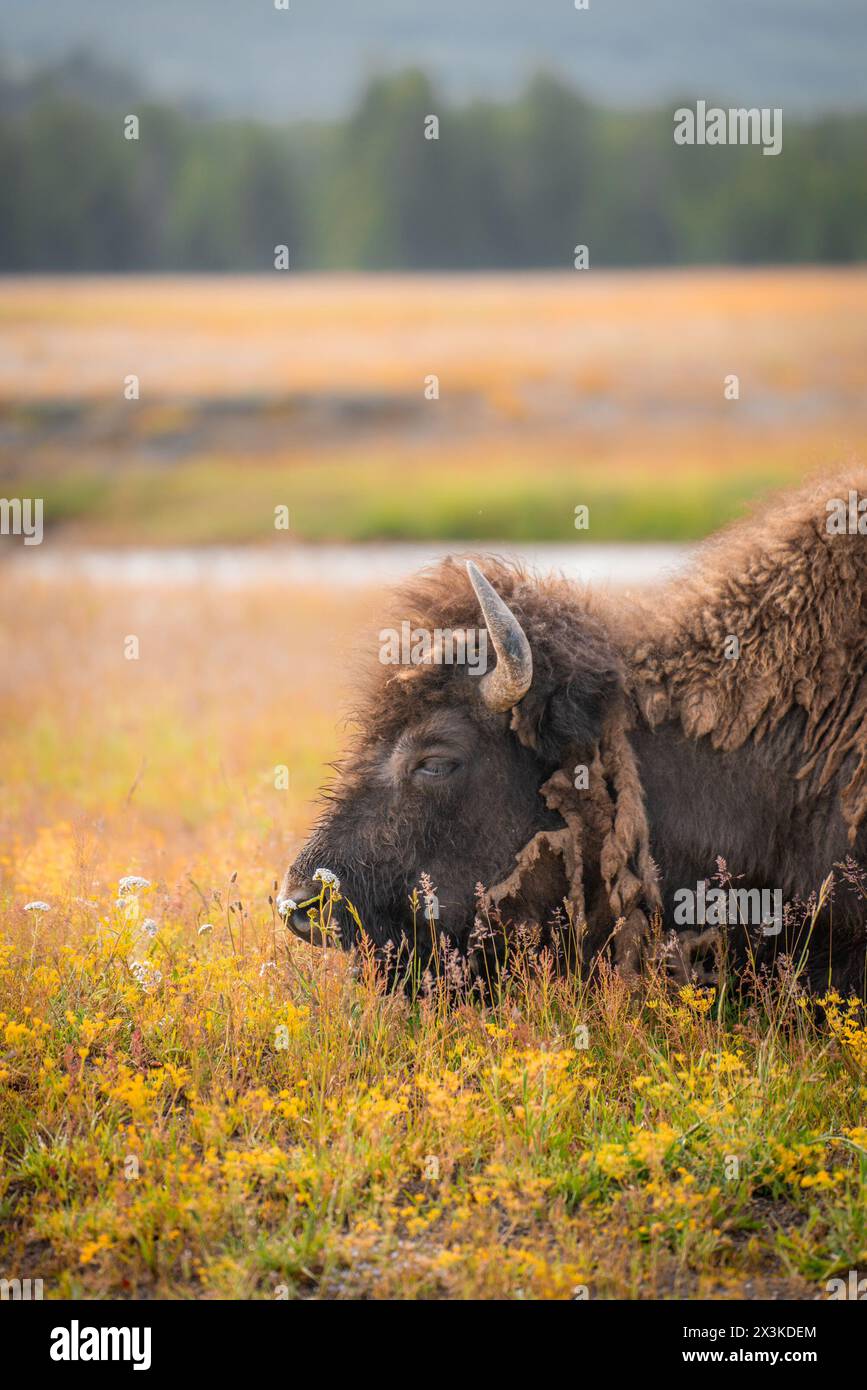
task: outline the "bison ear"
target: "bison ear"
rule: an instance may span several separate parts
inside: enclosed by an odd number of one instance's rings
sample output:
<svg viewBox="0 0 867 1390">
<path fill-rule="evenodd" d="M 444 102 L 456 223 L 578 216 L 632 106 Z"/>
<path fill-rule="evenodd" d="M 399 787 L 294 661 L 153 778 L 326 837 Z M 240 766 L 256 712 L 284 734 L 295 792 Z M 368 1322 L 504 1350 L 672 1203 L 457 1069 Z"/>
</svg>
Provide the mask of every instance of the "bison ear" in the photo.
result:
<svg viewBox="0 0 867 1390">
<path fill-rule="evenodd" d="M 622 692 L 623 682 L 620 670 L 612 663 L 595 665 L 584 671 L 578 670 L 570 678 L 552 684 L 547 690 L 534 686 L 513 714 L 512 727 L 521 742 L 539 753 L 548 766 L 560 767 L 572 756 L 588 755 L 599 739 L 606 711 Z"/>
</svg>

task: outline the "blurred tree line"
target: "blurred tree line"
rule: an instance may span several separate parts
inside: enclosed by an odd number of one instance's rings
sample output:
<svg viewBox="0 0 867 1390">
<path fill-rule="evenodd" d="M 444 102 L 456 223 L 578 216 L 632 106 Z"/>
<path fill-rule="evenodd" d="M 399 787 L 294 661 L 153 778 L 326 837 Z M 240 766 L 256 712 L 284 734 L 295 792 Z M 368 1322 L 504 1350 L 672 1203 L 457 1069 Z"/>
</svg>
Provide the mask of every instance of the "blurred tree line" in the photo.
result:
<svg viewBox="0 0 867 1390">
<path fill-rule="evenodd" d="M 486 269 L 571 266 L 575 244 L 589 245 L 592 265 L 656 265 L 713 262 L 849 261 L 867 256 L 867 185 L 863 176 L 867 114 L 783 123 L 783 153 L 766 158 L 759 147 L 678 147 L 673 142 L 673 110 L 695 102 L 687 96 L 658 111 L 620 112 L 594 107 L 561 81 L 541 74 L 510 104 L 479 102 L 452 110 L 433 90 L 424 74 L 413 70 L 372 81 L 349 118 L 331 123 L 295 123 L 284 128 L 129 99 L 132 85 L 113 80 L 126 94 L 126 104 L 93 74 L 73 82 L 43 77 L 24 91 L 0 79 L 0 269 L 7 271 L 260 270 L 272 268 L 275 244 L 288 244 L 292 267 L 300 269 Z M 131 112 L 140 117 L 140 140 L 124 139 L 123 117 Z M 439 139 L 424 139 L 425 117 L 439 116 Z"/>
</svg>

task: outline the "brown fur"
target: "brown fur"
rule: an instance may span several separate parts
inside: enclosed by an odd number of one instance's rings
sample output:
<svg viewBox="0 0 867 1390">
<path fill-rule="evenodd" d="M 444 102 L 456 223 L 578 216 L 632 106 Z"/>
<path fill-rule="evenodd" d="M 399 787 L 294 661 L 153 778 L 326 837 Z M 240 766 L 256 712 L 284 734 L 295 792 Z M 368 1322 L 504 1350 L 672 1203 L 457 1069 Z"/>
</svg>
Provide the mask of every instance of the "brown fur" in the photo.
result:
<svg viewBox="0 0 867 1390">
<path fill-rule="evenodd" d="M 642 607 L 649 631 L 631 652 L 632 679 L 643 713 L 652 727 L 676 717 L 689 737 L 709 736 L 715 749 L 735 750 L 751 738 L 760 743 L 794 708 L 806 711 L 801 777 L 810 779 L 815 791 L 823 790 L 853 752 L 858 762 L 842 794 L 842 807 L 852 843 L 867 807 L 867 535 L 828 535 L 825 502 L 832 497 L 846 498 L 850 489 L 867 496 L 867 472 L 810 485 L 795 496 L 769 501 L 750 521 L 724 531 L 708 544 L 694 572 L 685 580 L 671 584 L 659 605 Z M 741 654 L 735 663 L 722 656 L 727 635 L 739 637 Z"/>
<path fill-rule="evenodd" d="M 747 521 L 730 527 L 706 544 L 693 571 L 629 610 L 615 599 L 584 596 L 616 636 L 626 659 L 627 691 L 651 728 L 675 718 L 690 738 L 709 737 L 715 749 L 734 750 L 751 738 L 759 743 L 795 707 L 806 711 L 800 778 L 810 779 L 812 791 L 822 792 L 853 752 L 858 762 L 841 792 L 842 810 L 852 844 L 867 810 L 867 536 L 828 534 L 826 503 L 830 497 L 847 498 L 850 489 L 867 496 L 867 473 L 810 484 L 795 495 L 771 499 Z M 627 735 L 630 721 L 624 701 L 606 719 L 599 752 L 603 775 L 592 778 L 589 804 L 568 795 L 569 779 L 563 778 L 559 797 L 547 802 L 563 814 L 571 803 L 571 831 L 580 843 L 587 816 L 608 820 L 599 860 L 613 915 L 632 924 L 630 953 L 646 919 L 636 909 L 653 912 L 659 905 L 641 785 Z M 740 653 L 737 662 L 724 659 L 724 645 L 729 636 L 739 637 Z M 583 892 L 572 878 L 569 898 L 583 904 Z M 513 726 L 522 737 L 521 709 L 513 715 Z M 614 788 L 614 804 L 607 799 L 606 782 Z"/>
</svg>

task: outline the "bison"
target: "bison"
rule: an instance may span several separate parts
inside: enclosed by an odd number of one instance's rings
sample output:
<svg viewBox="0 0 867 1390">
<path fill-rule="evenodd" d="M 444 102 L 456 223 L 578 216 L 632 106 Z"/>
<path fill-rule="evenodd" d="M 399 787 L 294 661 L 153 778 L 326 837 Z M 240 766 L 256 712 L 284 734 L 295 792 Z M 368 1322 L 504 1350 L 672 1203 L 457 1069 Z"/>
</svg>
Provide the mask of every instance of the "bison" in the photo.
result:
<svg viewBox="0 0 867 1390">
<path fill-rule="evenodd" d="M 867 845 L 867 500 L 867 475 L 822 482 L 779 498 L 704 544 L 689 574 L 638 596 L 535 575 L 497 558 L 448 559 L 405 584 L 393 597 L 393 622 L 432 636 L 420 659 L 374 660 L 360 685 L 354 742 L 326 796 L 322 817 L 283 881 L 278 905 L 292 931 L 308 942 L 322 943 L 322 880 L 340 879 L 329 927 L 346 949 L 366 933 L 381 958 L 428 957 L 440 944 L 475 966 L 523 930 L 544 943 L 554 932 L 565 965 L 583 969 L 604 950 L 621 970 L 638 970 L 654 941 L 683 979 L 713 980 L 722 943 L 731 961 L 763 968 L 782 952 L 796 958 L 812 988 L 865 992 L 865 885 L 858 866 Z M 492 657 L 484 670 L 450 660 L 443 641 L 475 631 L 486 633 Z M 782 912 L 764 912 L 767 902 L 785 903 Z"/>
</svg>

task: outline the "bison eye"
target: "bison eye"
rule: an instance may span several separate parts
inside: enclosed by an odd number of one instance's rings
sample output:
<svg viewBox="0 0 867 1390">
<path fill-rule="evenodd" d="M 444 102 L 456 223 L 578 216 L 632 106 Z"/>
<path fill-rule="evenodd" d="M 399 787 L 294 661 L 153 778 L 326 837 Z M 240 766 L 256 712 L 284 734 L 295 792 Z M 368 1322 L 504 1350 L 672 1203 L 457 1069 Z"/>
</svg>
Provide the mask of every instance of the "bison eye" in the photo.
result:
<svg viewBox="0 0 867 1390">
<path fill-rule="evenodd" d="M 439 756 L 431 756 L 424 759 L 416 765 L 413 771 L 416 776 L 427 779 L 438 779 L 447 777 L 455 771 L 458 766 L 458 762 L 450 758 Z"/>
</svg>

